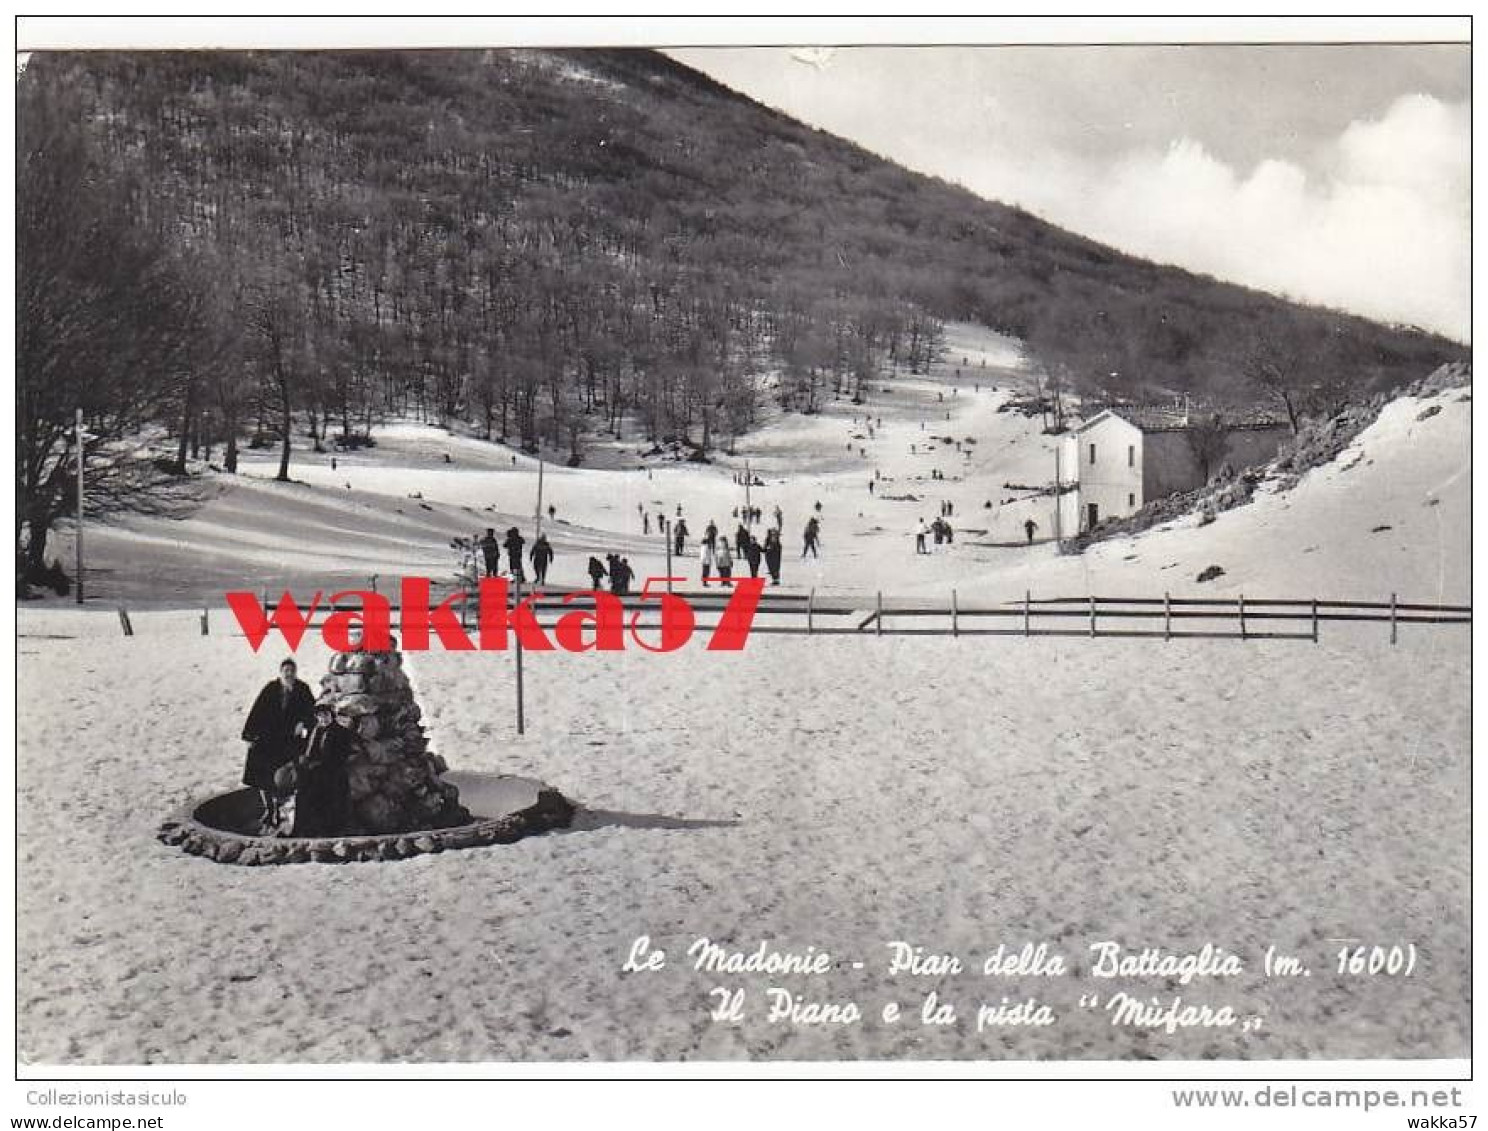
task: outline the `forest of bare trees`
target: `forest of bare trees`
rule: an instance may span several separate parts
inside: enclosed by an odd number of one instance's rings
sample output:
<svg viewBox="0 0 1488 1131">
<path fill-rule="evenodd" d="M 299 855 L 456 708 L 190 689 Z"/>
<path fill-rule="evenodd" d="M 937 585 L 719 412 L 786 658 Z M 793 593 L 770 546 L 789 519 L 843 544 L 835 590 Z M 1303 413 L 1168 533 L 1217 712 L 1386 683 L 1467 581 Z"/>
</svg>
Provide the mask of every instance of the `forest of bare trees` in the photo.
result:
<svg viewBox="0 0 1488 1131">
<path fill-rule="evenodd" d="M 34 55 L 18 79 L 18 554 L 39 567 L 50 525 L 68 510 L 70 419 L 80 405 L 87 419 L 90 464 L 126 498 L 146 480 L 205 459 L 233 472 L 241 444 L 278 451 L 280 477 L 290 477 L 296 449 L 372 443 L 377 422 L 400 416 L 436 422 L 578 464 L 596 434 L 706 453 L 729 446 L 771 411 L 815 412 L 831 397 L 870 401 L 883 371 L 925 372 L 944 345 L 944 321 L 968 318 L 1019 336 L 1065 385 L 1185 388 L 1198 383 L 1245 383 L 1254 396 L 1305 400 L 1318 375 L 1294 362 L 1326 338 L 1357 385 L 1429 368 L 1452 344 L 1307 310 L 1118 255 L 1025 215 L 907 172 L 756 105 L 661 57 L 643 51 L 419 53 L 171 53 Z M 170 447 L 168 466 L 129 457 L 144 437 Z M 1282 361 L 1263 366 L 1257 340 Z"/>
</svg>

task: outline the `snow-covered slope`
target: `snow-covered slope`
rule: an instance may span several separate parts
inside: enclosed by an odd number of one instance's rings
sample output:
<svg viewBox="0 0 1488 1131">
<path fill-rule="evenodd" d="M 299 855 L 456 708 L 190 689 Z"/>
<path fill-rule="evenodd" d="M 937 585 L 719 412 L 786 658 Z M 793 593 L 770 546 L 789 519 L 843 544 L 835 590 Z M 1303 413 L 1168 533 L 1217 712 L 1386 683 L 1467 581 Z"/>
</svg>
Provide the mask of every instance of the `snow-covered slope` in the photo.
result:
<svg viewBox="0 0 1488 1131">
<path fill-rule="evenodd" d="M 557 584 L 583 584 L 589 554 L 624 553 L 641 578 L 664 575 L 668 559 L 657 516 L 686 517 L 693 547 L 709 520 L 731 535 L 744 502 L 784 515 L 787 589 L 947 597 L 953 587 L 966 599 L 1050 596 L 1216 593 L 1273 596 L 1460 602 L 1468 598 L 1470 396 L 1464 389 L 1397 401 L 1334 462 L 1311 472 L 1292 490 L 1269 491 L 1201 528 L 1196 517 L 1098 544 L 1080 556 L 1059 556 L 1052 544 L 1052 498 L 1036 491 L 1053 481 L 1055 439 L 1041 434 L 1041 420 L 996 409 L 1031 381 L 1016 343 L 971 326 L 951 327 L 948 352 L 930 376 L 884 379 L 866 406 L 828 400 L 817 415 L 778 416 L 707 466 L 642 456 L 639 436 L 608 445 L 584 468 L 543 467 L 544 526 L 559 555 L 549 578 Z M 531 538 L 538 498 L 538 462 L 523 453 L 427 425 L 397 423 L 378 430 L 376 448 L 335 455 L 296 453 L 292 484 L 274 483 L 275 454 L 247 452 L 239 476 L 211 475 L 205 503 L 187 520 L 123 516 L 88 531 L 89 591 L 98 600 L 185 607 L 217 602 L 226 588 L 364 586 L 371 575 L 451 577 L 456 566 L 449 539 L 518 524 Z M 952 506 L 955 543 L 915 555 L 913 530 L 936 517 L 943 503 Z M 813 513 L 822 519 L 822 556 L 801 559 L 800 529 Z M 64 527 L 52 551 L 70 562 L 71 539 Z M 1201 586 L 1195 578 L 1211 564 L 1224 568 L 1223 577 Z M 696 579 L 698 568 L 690 554 L 672 573 Z M 1022 525 L 1030 517 L 1038 523 L 1035 545 L 1028 546 Z M 760 484 L 743 487 L 744 469 Z"/>
<path fill-rule="evenodd" d="M 1403 397 L 1387 405 L 1378 419 L 1332 462 L 1309 472 L 1291 490 L 1262 489 L 1250 504 L 1222 513 L 1206 526 L 1195 516 L 1131 537 L 1096 544 L 1079 557 L 1048 559 L 1034 575 L 1038 590 L 1064 594 L 1149 595 L 1156 590 L 1307 598 L 1381 600 L 1396 592 L 1402 600 L 1462 604 L 1470 598 L 1469 540 L 1471 527 L 1470 392 L 1451 388 L 1428 398 Z M 1224 568 L 1224 575 L 1202 586 L 1196 576 L 1212 564 Z"/>
</svg>

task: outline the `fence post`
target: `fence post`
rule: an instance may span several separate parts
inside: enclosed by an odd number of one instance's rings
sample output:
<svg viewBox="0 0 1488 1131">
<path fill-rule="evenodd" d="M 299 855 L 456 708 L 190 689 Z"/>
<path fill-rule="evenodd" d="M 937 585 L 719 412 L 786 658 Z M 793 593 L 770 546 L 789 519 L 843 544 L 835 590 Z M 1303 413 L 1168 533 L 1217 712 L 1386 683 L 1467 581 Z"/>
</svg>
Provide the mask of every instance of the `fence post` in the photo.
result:
<svg viewBox="0 0 1488 1131">
<path fill-rule="evenodd" d="M 1247 638 L 1247 628 L 1245 618 L 1245 610 L 1243 593 L 1238 595 L 1238 610 L 1240 633 L 1242 640 Z"/>
<path fill-rule="evenodd" d="M 1097 634 L 1096 620 L 1097 614 L 1097 603 L 1096 598 L 1093 594 L 1089 596 L 1089 635 L 1094 638 Z"/>
<path fill-rule="evenodd" d="M 1318 602 L 1316 597 L 1313 597 L 1311 607 L 1311 622 L 1312 642 L 1318 643 Z"/>
<path fill-rule="evenodd" d="M 118 614 L 124 636 L 129 637 L 133 635 L 132 625 L 126 609 L 121 605 L 118 609 Z"/>
<path fill-rule="evenodd" d="M 200 620 L 200 625 L 201 635 L 205 636 L 209 635 L 209 610 L 208 606 L 204 605 Z"/>
<path fill-rule="evenodd" d="M 876 597 L 875 635 L 882 636 L 882 624 L 883 620 L 882 601 L 882 593 L 878 590 Z"/>
<path fill-rule="evenodd" d="M 1025 637 L 1030 636 L 1030 614 L 1031 592 L 1025 589 L 1024 618 L 1024 631 Z"/>
<path fill-rule="evenodd" d="M 1165 590 L 1164 597 L 1164 637 L 1165 641 L 1171 639 L 1171 613 L 1170 594 Z"/>
<path fill-rule="evenodd" d="M 1392 592 L 1390 603 L 1390 641 L 1392 645 L 1397 644 L 1397 595 Z"/>
<path fill-rule="evenodd" d="M 813 588 L 809 591 L 806 610 L 807 614 L 807 634 L 813 634 L 813 617 L 814 595 L 815 590 Z"/>
<path fill-rule="evenodd" d="M 952 632 L 953 638 L 958 637 L 958 615 L 957 592 L 953 587 L 951 598 L 951 616 Z"/>
</svg>

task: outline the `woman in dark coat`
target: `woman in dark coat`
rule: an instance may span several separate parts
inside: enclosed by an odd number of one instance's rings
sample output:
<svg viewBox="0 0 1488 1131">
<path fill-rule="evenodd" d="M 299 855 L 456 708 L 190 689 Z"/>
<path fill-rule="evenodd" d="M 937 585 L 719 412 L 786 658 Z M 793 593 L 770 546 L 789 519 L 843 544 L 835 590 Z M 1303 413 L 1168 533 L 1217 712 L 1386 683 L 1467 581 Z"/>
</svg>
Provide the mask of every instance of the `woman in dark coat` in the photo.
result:
<svg viewBox="0 0 1488 1131">
<path fill-rule="evenodd" d="M 294 759 L 303 737 L 315 724 L 314 697 L 308 685 L 297 679 L 297 666 L 293 660 L 285 660 L 280 666 L 279 678 L 269 683 L 260 691 L 251 708 L 241 736 L 249 745 L 242 779 L 244 784 L 259 791 L 263 809 L 263 820 L 266 825 L 278 825 L 279 796 L 274 780 L 275 771 Z"/>
<path fill-rule="evenodd" d="M 783 549 L 778 528 L 773 528 L 767 531 L 764 546 L 764 556 L 767 568 L 774 584 L 779 585 Z"/>
<path fill-rule="evenodd" d="M 296 767 L 295 811 L 292 835 L 296 837 L 330 836 L 346 834 L 351 831 L 347 761 L 356 744 L 354 734 L 337 723 L 330 703 L 316 705 L 315 727 Z"/>
</svg>

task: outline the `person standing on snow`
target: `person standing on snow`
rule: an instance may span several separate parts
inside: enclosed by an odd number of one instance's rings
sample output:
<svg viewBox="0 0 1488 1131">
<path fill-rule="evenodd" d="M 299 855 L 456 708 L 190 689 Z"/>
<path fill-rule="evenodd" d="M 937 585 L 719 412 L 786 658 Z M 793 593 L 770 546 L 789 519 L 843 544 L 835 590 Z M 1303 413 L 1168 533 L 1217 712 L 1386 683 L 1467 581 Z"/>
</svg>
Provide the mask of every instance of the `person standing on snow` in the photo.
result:
<svg viewBox="0 0 1488 1131">
<path fill-rule="evenodd" d="M 762 553 L 760 543 L 750 535 L 744 547 L 743 553 L 748 563 L 751 578 L 759 577 L 759 569 L 762 557 Z"/>
<path fill-rule="evenodd" d="M 545 535 L 539 534 L 530 553 L 536 584 L 540 585 L 545 582 L 548 567 L 555 556 L 554 552 Z"/>
<path fill-rule="evenodd" d="M 487 528 L 485 534 L 479 541 L 479 546 L 482 554 L 484 565 L 484 576 L 489 577 L 496 577 L 500 571 L 500 546 L 495 537 L 493 528 Z"/>
<path fill-rule="evenodd" d="M 804 543 L 801 557 L 804 559 L 808 552 L 814 557 L 819 557 L 818 548 L 820 526 L 818 518 L 814 516 L 807 521 L 804 532 Z"/>
<path fill-rule="evenodd" d="M 779 586 L 783 551 L 783 547 L 778 529 L 773 528 L 767 531 L 764 546 L 764 559 L 773 584 Z"/>
<path fill-rule="evenodd" d="M 926 542 L 928 530 L 923 518 L 919 518 L 916 530 L 916 554 L 924 554 L 928 553 Z"/>
<path fill-rule="evenodd" d="M 298 742 L 315 724 L 315 701 L 309 685 L 297 678 L 297 664 L 287 658 L 280 665 L 278 678 L 263 687 L 251 707 L 241 735 L 242 740 L 249 743 L 242 780 L 245 785 L 258 790 L 263 810 L 262 820 L 264 829 L 278 826 L 280 818 L 280 793 L 274 780 L 276 771 L 294 759 Z"/>
<path fill-rule="evenodd" d="M 514 580 L 521 583 L 525 578 L 523 562 L 523 550 L 525 542 L 516 527 L 512 527 L 507 531 L 504 543 L 508 555 L 510 571 Z"/>
</svg>

